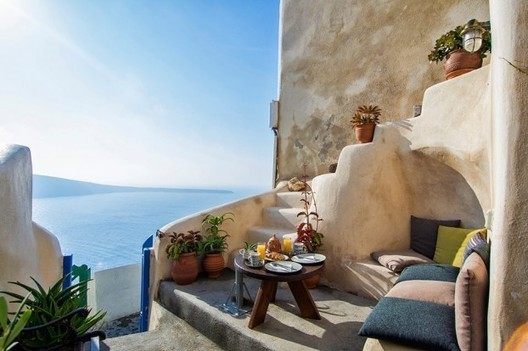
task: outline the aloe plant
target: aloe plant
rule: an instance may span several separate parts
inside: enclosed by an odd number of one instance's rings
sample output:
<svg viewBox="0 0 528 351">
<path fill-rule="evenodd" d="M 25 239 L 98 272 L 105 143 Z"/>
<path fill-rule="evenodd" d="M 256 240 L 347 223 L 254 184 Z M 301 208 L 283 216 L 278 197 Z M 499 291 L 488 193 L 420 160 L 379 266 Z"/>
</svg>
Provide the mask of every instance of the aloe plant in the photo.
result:
<svg viewBox="0 0 528 351">
<path fill-rule="evenodd" d="M 29 321 L 32 313 L 30 310 L 26 310 L 21 314 L 20 314 L 29 295 L 29 293 L 19 306 L 11 322 L 8 320 L 8 310 L 7 303 L 4 297 L 0 297 L 0 351 L 7 351 L 13 349 L 18 343 L 16 340 L 18 336 Z"/>
<path fill-rule="evenodd" d="M 20 344 L 27 349 L 40 350 L 49 349 L 72 342 L 75 338 L 84 334 L 97 325 L 104 317 L 106 313 L 99 311 L 92 315 L 85 313 L 73 313 L 82 307 L 80 296 L 87 291 L 87 281 L 74 284 L 64 289 L 61 288 L 66 276 L 58 281 L 46 291 L 35 279 L 31 277 L 37 288 L 18 282 L 8 282 L 27 291 L 30 298 L 26 298 L 19 294 L 5 291 L 1 292 L 15 299 L 11 302 L 22 303 L 32 312 L 28 322 L 28 329 L 37 329 L 28 333 L 23 330 L 19 338 Z M 52 323 L 60 319 L 64 320 L 60 323 Z M 41 326 L 40 328 L 30 328 Z"/>
</svg>

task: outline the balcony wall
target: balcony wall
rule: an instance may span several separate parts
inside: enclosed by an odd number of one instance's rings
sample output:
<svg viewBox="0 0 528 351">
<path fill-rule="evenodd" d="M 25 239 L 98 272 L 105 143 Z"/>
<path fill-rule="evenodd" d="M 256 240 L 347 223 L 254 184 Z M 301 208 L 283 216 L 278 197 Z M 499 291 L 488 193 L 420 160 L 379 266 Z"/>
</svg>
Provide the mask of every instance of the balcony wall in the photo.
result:
<svg viewBox="0 0 528 351">
<path fill-rule="evenodd" d="M 30 151 L 27 147 L 16 145 L 11 145 L 0 148 L 0 242 L 5 244 L 0 245 L 0 290 L 16 291 L 16 288 L 7 281 L 18 281 L 33 285 L 29 277 L 33 277 L 44 286 L 48 286 L 56 282 L 62 275 L 62 255 L 59 243 L 56 237 L 45 229 L 32 221 L 32 171 Z"/>
</svg>

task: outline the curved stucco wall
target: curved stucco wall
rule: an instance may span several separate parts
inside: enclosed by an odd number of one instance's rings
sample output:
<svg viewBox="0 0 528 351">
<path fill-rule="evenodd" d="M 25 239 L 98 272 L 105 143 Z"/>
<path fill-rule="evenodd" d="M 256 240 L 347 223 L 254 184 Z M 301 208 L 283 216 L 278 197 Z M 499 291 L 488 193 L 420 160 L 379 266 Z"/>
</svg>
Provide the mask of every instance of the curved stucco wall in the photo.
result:
<svg viewBox="0 0 528 351">
<path fill-rule="evenodd" d="M 325 253 L 327 257 L 326 281 L 329 285 L 356 293 L 361 292 L 364 282 L 358 278 L 353 262 L 367 258 L 373 251 L 406 249 L 410 248 L 410 216 L 444 219 L 461 219 L 465 228 L 479 228 L 485 226 L 485 214 L 490 208 L 490 139 L 486 137 L 490 126 L 489 68 L 485 67 L 472 73 L 432 87 L 426 92 L 424 100 L 424 113 L 420 117 L 378 126 L 372 143 L 346 146 L 340 156 L 336 173 L 318 176 L 312 180 L 321 219 L 320 229 L 325 235 Z M 463 93 L 475 86 L 482 87 L 469 95 Z"/>
<path fill-rule="evenodd" d="M 62 273 L 62 255 L 57 238 L 40 226 L 32 222 L 32 171 L 30 151 L 26 146 L 10 145 L 0 149 L 0 243 L 0 290 L 15 290 L 15 287 L 8 283 L 8 281 L 19 281 L 33 285 L 29 277 L 33 277 L 46 287 L 59 279 Z"/>
<path fill-rule="evenodd" d="M 374 0 L 370 1 L 348 0 L 282 0 L 281 9 L 280 73 L 279 116 L 277 163 L 277 180 L 286 180 L 299 175 L 298 171 L 306 163 L 309 176 L 326 173 L 329 165 L 336 162 L 343 148 L 356 142 L 349 121 L 356 106 L 364 104 L 378 104 L 383 110 L 382 121 L 407 119 L 412 116 L 413 105 L 421 104 L 423 91 L 428 87 L 444 80 L 442 65 L 429 64 L 427 56 L 437 38 L 448 30 L 473 18 L 489 20 L 488 0 L 463 0 L 427 1 L 404 0 L 400 1 Z"/>
</svg>

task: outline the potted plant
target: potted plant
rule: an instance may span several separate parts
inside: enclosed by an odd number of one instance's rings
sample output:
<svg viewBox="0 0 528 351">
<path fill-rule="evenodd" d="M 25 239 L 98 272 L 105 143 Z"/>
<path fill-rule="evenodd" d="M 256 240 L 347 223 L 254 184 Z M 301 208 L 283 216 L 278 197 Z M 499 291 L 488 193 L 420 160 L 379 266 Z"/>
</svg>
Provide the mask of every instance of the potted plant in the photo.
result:
<svg viewBox="0 0 528 351">
<path fill-rule="evenodd" d="M 173 260 L 171 272 L 171 276 L 176 283 L 182 285 L 190 284 L 196 280 L 199 273 L 199 267 L 197 255 L 201 253 L 203 248 L 202 237 L 198 231 L 189 230 L 186 234 L 182 233 L 173 233 L 169 235 L 170 241 L 165 250 L 168 258 Z M 165 234 L 159 231 L 157 235 L 162 237 Z"/>
<path fill-rule="evenodd" d="M 298 212 L 297 217 L 302 217 L 302 221 L 297 225 L 297 235 L 296 242 L 303 243 L 307 251 L 311 253 L 315 253 L 319 251 L 320 247 L 323 245 L 322 240 L 324 236 L 319 230 L 319 224 L 322 220 L 319 216 L 315 199 L 315 195 L 307 181 L 307 177 L 306 174 L 301 177 L 305 187 L 301 194 L 301 201 L 303 205 L 303 211 Z M 303 281 L 308 288 L 314 288 L 318 283 L 320 279 L 320 275 L 316 275 Z"/>
<path fill-rule="evenodd" d="M 94 314 L 83 306 L 80 298 L 87 290 L 87 281 L 83 281 L 63 289 L 63 283 L 67 276 L 64 276 L 46 291 L 35 279 L 31 277 L 37 288 L 18 282 L 9 282 L 29 292 L 27 297 L 11 292 L 3 291 L 1 292 L 15 299 L 11 302 L 19 303 L 25 306 L 31 313 L 26 327 L 19 332 L 17 349 L 25 350 L 54 351 L 63 351 L 80 349 L 85 342 L 96 336 L 103 340 L 105 339 L 105 332 L 98 330 L 92 331 L 102 320 L 106 313 L 99 311 Z"/>
<path fill-rule="evenodd" d="M 256 251 L 257 246 L 258 245 L 254 243 L 244 242 L 244 247 L 238 251 L 244 257 L 244 259 L 248 259 L 249 253 L 252 251 Z"/>
<path fill-rule="evenodd" d="M 366 143 L 372 141 L 376 124 L 379 124 L 379 118 L 381 114 L 381 110 L 378 106 L 368 105 L 362 105 L 357 108 L 355 113 L 352 118 L 351 122 L 355 132 L 356 139 L 361 143 Z"/>
<path fill-rule="evenodd" d="M 204 248 L 205 256 L 203 263 L 204 265 L 204 269 L 208 275 L 209 278 L 215 279 L 219 277 L 225 267 L 225 262 L 222 254 L 228 249 L 227 239 L 229 235 L 226 231 L 220 228 L 226 220 L 234 221 L 234 213 L 228 212 L 218 216 L 210 214 L 206 215 L 202 221 L 202 226 L 207 234 L 204 238 L 203 244 Z"/>
<path fill-rule="evenodd" d="M 13 350 L 18 344 L 17 338 L 25 326 L 29 321 L 32 312 L 28 309 L 21 313 L 29 294 L 28 294 L 20 304 L 11 322 L 8 317 L 8 308 L 7 303 L 4 297 L 0 297 L 0 351 L 6 351 Z"/>
<path fill-rule="evenodd" d="M 486 57 L 487 53 L 491 51 L 491 34 L 489 30 L 482 33 L 482 46 L 478 51 L 471 53 L 465 50 L 463 44 L 464 42 L 462 33 L 465 27 L 464 25 L 460 25 L 441 36 L 436 41 L 433 49 L 428 56 L 429 61 L 437 63 L 446 60 L 444 67 L 445 75 L 447 80 L 481 67 L 482 65 L 482 59 Z"/>
</svg>

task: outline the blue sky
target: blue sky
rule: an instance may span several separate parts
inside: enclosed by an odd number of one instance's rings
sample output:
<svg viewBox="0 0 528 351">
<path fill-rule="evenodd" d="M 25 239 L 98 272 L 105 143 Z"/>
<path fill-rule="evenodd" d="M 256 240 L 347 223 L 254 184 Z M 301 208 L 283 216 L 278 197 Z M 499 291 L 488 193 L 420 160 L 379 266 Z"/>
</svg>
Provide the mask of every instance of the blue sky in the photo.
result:
<svg viewBox="0 0 528 351">
<path fill-rule="evenodd" d="M 172 1 L 38 0 L 26 1 L 0 0 L 0 143 L 15 143 L 29 146 L 32 151 L 34 173 L 111 184 L 186 187 L 271 186 L 273 135 L 268 126 L 270 100 L 277 98 L 279 0 L 184 0 Z"/>
</svg>

